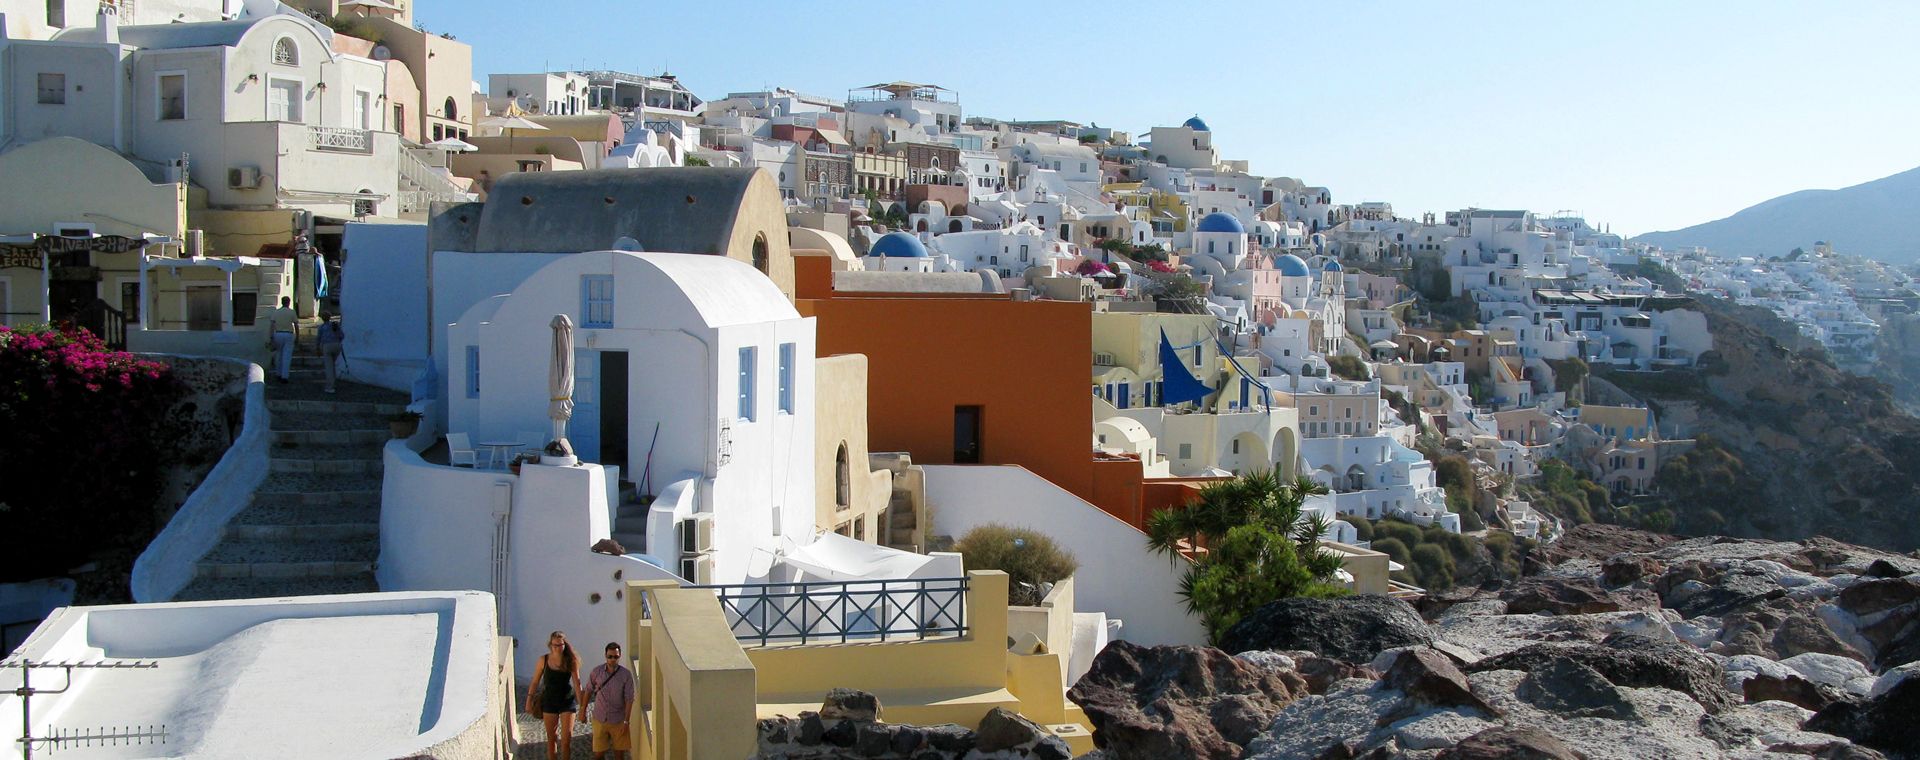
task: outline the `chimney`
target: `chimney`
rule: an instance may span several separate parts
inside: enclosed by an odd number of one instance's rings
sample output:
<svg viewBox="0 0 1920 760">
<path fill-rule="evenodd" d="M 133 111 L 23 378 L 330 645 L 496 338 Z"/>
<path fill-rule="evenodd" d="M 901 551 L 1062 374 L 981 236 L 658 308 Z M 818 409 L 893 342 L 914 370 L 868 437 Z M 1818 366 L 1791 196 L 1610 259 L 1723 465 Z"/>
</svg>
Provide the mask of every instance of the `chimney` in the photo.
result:
<svg viewBox="0 0 1920 760">
<path fill-rule="evenodd" d="M 118 9 L 116 5 L 102 1 L 96 16 L 96 30 L 101 42 L 111 44 L 119 44 L 118 28 L 119 24 Z"/>
</svg>

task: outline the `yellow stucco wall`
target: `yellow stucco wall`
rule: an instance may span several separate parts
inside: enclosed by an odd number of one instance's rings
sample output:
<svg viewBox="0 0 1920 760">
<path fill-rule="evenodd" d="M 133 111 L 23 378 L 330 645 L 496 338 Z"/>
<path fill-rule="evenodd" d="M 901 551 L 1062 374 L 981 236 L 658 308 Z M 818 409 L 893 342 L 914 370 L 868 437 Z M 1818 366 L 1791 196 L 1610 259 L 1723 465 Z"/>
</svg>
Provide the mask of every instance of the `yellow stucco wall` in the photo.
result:
<svg viewBox="0 0 1920 760">
<path fill-rule="evenodd" d="M 153 234 L 180 239 L 187 227 L 186 188 L 178 183 L 154 183 L 134 164 L 107 148 L 76 138 L 55 137 L 26 144 L 0 155 L 0 210 L 0 234 L 52 234 L 57 223 L 93 224 L 96 234 L 132 237 Z"/>
<path fill-rule="evenodd" d="M 846 354 L 816 359 L 816 442 L 816 528 L 828 531 L 854 520 L 865 520 L 862 535 L 868 542 L 883 543 L 879 513 L 887 502 L 875 499 L 876 482 L 869 465 L 867 435 L 867 358 L 859 354 Z M 847 451 L 849 497 L 845 506 L 838 504 L 838 458 L 842 445 Z"/>
<path fill-rule="evenodd" d="M 1164 327 L 1168 338 L 1184 361 L 1192 360 L 1192 348 L 1181 348 L 1201 341 L 1201 371 L 1189 362 L 1188 366 L 1202 381 L 1209 381 L 1209 376 L 1218 363 L 1218 344 L 1214 339 L 1215 319 L 1209 315 L 1196 315 L 1138 312 L 1093 312 L 1092 317 L 1092 346 L 1094 352 L 1112 354 L 1115 366 L 1130 369 L 1137 378 L 1156 379 L 1163 377 L 1159 363 L 1160 330 Z"/>
</svg>

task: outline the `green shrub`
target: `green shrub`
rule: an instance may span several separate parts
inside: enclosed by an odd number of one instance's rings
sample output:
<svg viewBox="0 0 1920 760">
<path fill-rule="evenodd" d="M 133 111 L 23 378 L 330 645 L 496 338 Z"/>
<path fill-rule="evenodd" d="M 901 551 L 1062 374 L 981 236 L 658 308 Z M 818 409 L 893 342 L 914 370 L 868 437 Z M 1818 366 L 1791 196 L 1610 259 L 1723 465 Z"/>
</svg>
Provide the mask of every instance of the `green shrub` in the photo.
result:
<svg viewBox="0 0 1920 760">
<path fill-rule="evenodd" d="M 1384 553 L 1390 556 L 1392 560 L 1403 565 L 1411 565 L 1411 553 L 1405 543 L 1398 539 L 1393 538 L 1375 539 L 1371 545 L 1372 550 Z"/>
<path fill-rule="evenodd" d="M 1356 518 L 1343 519 L 1354 527 L 1356 536 L 1356 540 L 1365 542 L 1373 540 L 1375 533 L 1372 523 L 1364 519 Z"/>
<path fill-rule="evenodd" d="M 1041 602 L 1040 584 L 1057 582 L 1072 575 L 1077 568 L 1077 562 L 1071 554 L 1057 545 L 1050 537 L 1032 530 L 996 524 L 985 524 L 971 530 L 956 542 L 952 549 L 963 556 L 963 562 L 967 570 L 998 570 L 1008 573 L 1010 583 L 1009 604 L 1033 607 Z"/>
<path fill-rule="evenodd" d="M 1361 381 L 1371 379 L 1371 372 L 1367 365 L 1357 357 L 1341 355 L 1337 355 L 1328 358 L 1328 365 L 1333 374 L 1343 379 Z"/>
</svg>

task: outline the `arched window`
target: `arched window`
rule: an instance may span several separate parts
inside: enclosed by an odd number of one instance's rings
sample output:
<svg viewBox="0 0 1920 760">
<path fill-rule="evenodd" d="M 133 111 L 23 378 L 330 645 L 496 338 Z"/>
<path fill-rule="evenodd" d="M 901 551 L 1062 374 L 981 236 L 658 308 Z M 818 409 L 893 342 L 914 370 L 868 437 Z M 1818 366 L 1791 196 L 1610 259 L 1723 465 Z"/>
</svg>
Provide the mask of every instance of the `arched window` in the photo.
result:
<svg viewBox="0 0 1920 760">
<path fill-rule="evenodd" d="M 444 101 L 443 108 L 443 118 L 458 121 L 458 111 L 455 99 L 450 96 Z"/>
<path fill-rule="evenodd" d="M 835 502 L 838 508 L 843 509 L 849 508 L 851 504 L 850 486 L 851 482 L 848 444 L 843 442 L 839 445 L 836 457 L 836 498 Z"/>
<path fill-rule="evenodd" d="M 753 266 L 764 274 L 770 274 L 770 256 L 767 242 L 764 235 L 757 236 L 752 247 L 752 260 Z"/>
<path fill-rule="evenodd" d="M 281 37 L 274 43 L 273 52 L 273 63 L 278 65 L 295 66 L 299 65 L 299 52 L 297 43 L 291 37 Z"/>
</svg>

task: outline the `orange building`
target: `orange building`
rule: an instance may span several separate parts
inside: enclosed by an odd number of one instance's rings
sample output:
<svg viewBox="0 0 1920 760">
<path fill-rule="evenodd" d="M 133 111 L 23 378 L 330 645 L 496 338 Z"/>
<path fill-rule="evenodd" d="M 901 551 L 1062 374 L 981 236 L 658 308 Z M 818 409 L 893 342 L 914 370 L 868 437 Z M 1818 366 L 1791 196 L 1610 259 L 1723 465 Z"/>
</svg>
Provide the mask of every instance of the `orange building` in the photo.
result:
<svg viewBox="0 0 1920 760">
<path fill-rule="evenodd" d="M 963 293 L 871 293 L 834 291 L 827 257 L 795 257 L 798 312 L 816 318 L 819 355 L 858 353 L 868 356 L 868 432 L 871 451 L 908 451 L 917 464 L 1018 464 L 1095 504 L 1092 410 L 1086 383 L 1092 354 L 1090 303 L 1056 301 L 1015 301 L 1005 294 Z"/>
</svg>

